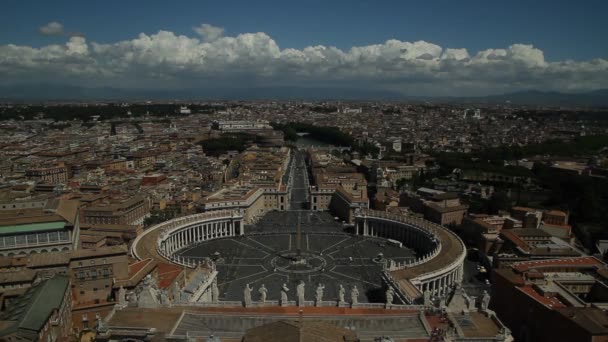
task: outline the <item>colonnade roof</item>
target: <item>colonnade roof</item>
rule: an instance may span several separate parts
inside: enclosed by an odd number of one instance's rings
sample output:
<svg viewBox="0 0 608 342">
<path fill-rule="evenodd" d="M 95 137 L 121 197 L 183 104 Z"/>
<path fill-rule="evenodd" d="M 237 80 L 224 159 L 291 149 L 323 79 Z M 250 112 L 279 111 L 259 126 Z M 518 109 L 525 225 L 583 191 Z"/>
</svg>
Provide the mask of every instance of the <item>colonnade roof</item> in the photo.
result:
<svg viewBox="0 0 608 342">
<path fill-rule="evenodd" d="M 390 272 L 394 279 L 412 279 L 427 273 L 447 267 L 450 264 L 455 261 L 465 252 L 464 247 L 458 238 L 446 230 L 448 228 L 440 228 L 435 230 L 436 237 L 441 241 L 441 250 L 438 255 L 427 262 L 400 270 L 392 271 Z"/>
<path fill-rule="evenodd" d="M 144 260 L 150 258 L 154 260 L 165 261 L 163 257 L 158 254 L 157 247 L 157 241 L 161 232 L 161 229 L 156 229 L 145 233 L 145 235 L 142 235 L 140 239 L 134 247 L 135 253 L 140 260 Z"/>
</svg>

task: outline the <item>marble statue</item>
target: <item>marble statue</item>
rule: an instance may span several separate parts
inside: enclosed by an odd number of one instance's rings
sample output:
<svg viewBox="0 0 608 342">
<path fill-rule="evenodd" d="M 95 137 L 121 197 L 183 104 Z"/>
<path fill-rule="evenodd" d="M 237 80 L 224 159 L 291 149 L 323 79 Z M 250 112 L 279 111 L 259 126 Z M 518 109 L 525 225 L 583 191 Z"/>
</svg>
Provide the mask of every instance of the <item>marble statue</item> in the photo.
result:
<svg viewBox="0 0 608 342">
<path fill-rule="evenodd" d="M 137 306 L 141 308 L 156 308 L 161 304 L 159 291 L 156 287 L 154 281 L 149 274 L 145 279 L 137 295 Z"/>
<path fill-rule="evenodd" d="M 345 301 L 345 289 L 341 283 L 339 286 L 339 303 L 344 303 Z"/>
<path fill-rule="evenodd" d="M 351 301 L 353 305 L 354 305 L 358 304 L 358 301 L 359 291 L 356 286 L 355 284 L 351 290 Z"/>
<path fill-rule="evenodd" d="M 286 306 L 288 303 L 288 297 L 287 292 L 289 291 L 289 287 L 288 289 L 285 283 L 282 285 L 281 292 L 281 305 Z"/>
<path fill-rule="evenodd" d="M 174 303 L 177 302 L 179 302 L 181 297 L 180 294 L 181 291 L 178 282 L 174 282 L 170 289 L 171 293 L 171 296 Z"/>
<path fill-rule="evenodd" d="M 316 294 L 315 299 L 317 303 L 319 303 L 323 300 L 322 299 L 324 293 L 324 290 L 325 286 L 320 283 L 319 283 L 316 289 Z"/>
<path fill-rule="evenodd" d="M 486 290 L 484 290 L 481 302 L 481 309 L 485 311 L 486 310 L 488 310 L 488 308 L 490 300 L 490 296 Z"/>
<path fill-rule="evenodd" d="M 394 296 L 394 291 L 392 287 L 389 287 L 386 292 L 386 304 L 389 305 L 393 304 Z"/>
<path fill-rule="evenodd" d="M 426 306 L 430 306 L 431 304 L 430 293 L 428 290 L 423 292 L 423 305 Z"/>
<path fill-rule="evenodd" d="M 128 296 L 128 300 L 129 304 L 136 304 L 138 300 L 138 297 L 135 291 L 131 291 Z"/>
<path fill-rule="evenodd" d="M 304 281 L 300 280 L 300 282 L 297 286 L 296 291 L 298 302 L 298 306 L 304 306 L 305 298 L 304 299 L 305 293 L 305 285 Z"/>
<path fill-rule="evenodd" d="M 267 297 L 267 293 L 268 291 L 264 284 L 262 284 L 258 291 L 260 294 L 260 301 L 263 303 L 265 303 Z"/>
<path fill-rule="evenodd" d="M 211 292 L 212 296 L 212 302 L 218 302 L 219 300 L 219 289 L 217 285 L 217 281 L 215 279 L 212 284 Z"/>
<path fill-rule="evenodd" d="M 159 290 L 160 299 L 160 303 L 163 305 L 169 305 L 170 303 L 170 301 L 165 290 Z"/>
<path fill-rule="evenodd" d="M 126 291 L 122 286 L 119 288 L 118 295 L 118 302 L 121 307 L 125 307 L 127 305 L 126 296 Z"/>
<path fill-rule="evenodd" d="M 477 311 L 476 310 L 475 306 L 476 300 L 477 297 L 473 296 L 469 296 L 468 305 L 468 311 L 475 312 L 473 311 Z"/>
<path fill-rule="evenodd" d="M 243 294 L 244 296 L 244 302 L 245 306 L 250 306 L 252 301 L 251 297 L 251 293 L 252 289 L 249 285 L 250 284 L 246 284 Z"/>
</svg>

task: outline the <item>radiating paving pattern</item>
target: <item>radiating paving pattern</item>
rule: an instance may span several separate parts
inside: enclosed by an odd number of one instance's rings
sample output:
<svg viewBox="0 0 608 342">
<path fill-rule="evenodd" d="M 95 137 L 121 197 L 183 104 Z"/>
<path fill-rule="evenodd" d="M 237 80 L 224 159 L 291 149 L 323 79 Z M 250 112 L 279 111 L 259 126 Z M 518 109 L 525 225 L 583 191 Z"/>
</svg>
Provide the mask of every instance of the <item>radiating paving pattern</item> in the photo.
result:
<svg viewBox="0 0 608 342">
<path fill-rule="evenodd" d="M 325 285 L 324 300 L 338 300 L 338 288 L 341 283 L 347 290 L 346 299 L 350 301 L 350 290 L 354 285 L 360 290 L 359 302 L 384 302 L 384 293 L 381 275 L 383 265 L 377 258 L 379 253 L 395 261 L 404 261 L 415 257 L 411 249 L 394 246 L 383 238 L 356 236 L 342 232 L 341 226 L 333 221 L 330 215 L 325 213 L 297 212 L 273 212 L 266 215 L 257 225 L 246 228 L 246 235 L 222 238 L 203 242 L 182 251 L 181 256 L 194 259 L 209 257 L 216 260 L 218 271 L 218 283 L 221 300 L 232 301 L 242 300 L 244 286 L 248 283 L 254 289 L 253 300 L 259 299 L 258 289 L 263 283 L 268 290 L 268 300 L 278 300 L 280 296 L 280 288 L 284 282 L 290 290 L 290 300 L 294 300 L 296 286 L 302 279 L 306 284 L 306 300 L 313 300 L 317 284 L 321 283 Z M 295 229 L 299 215 L 302 229 L 301 251 L 307 258 L 307 264 L 294 264 L 292 259 L 297 253 L 297 246 Z"/>
</svg>

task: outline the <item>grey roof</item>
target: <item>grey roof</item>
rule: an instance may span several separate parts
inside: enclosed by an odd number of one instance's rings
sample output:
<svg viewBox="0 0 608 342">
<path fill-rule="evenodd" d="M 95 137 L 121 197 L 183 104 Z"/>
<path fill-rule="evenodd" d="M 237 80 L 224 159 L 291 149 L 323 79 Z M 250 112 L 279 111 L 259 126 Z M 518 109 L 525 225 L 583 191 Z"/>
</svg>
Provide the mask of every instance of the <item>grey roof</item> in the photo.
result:
<svg viewBox="0 0 608 342">
<path fill-rule="evenodd" d="M 36 335 L 42 329 L 54 310 L 60 308 L 66 293 L 69 289 L 69 278 L 62 276 L 56 276 L 28 289 L 26 293 L 15 301 L 0 318 L 3 321 L 14 321 L 15 324 L 0 331 L 0 336 L 4 336 L 18 330 L 20 335 L 32 336 L 32 333 Z"/>
</svg>

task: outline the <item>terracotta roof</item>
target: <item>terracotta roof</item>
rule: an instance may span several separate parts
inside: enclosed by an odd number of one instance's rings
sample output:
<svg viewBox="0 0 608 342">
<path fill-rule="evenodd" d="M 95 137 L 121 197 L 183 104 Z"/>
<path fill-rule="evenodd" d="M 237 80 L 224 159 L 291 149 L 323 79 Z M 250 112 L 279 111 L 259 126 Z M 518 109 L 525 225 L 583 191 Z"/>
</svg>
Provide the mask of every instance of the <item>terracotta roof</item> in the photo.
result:
<svg viewBox="0 0 608 342">
<path fill-rule="evenodd" d="M 69 252 L 47 252 L 49 253 L 32 254 L 29 258 L 28 267 L 33 268 L 55 266 L 63 266 L 67 267 L 69 264 L 71 253 Z"/>
<path fill-rule="evenodd" d="M 28 256 L 1 256 L 0 259 L 0 268 L 24 267 L 27 265 L 28 261 Z"/>
<path fill-rule="evenodd" d="M 84 249 L 76 250 L 72 252 L 72 260 L 77 259 L 95 257 L 105 256 L 106 255 L 127 254 L 127 249 L 123 246 L 110 246 L 106 247 L 89 249 Z"/>
<path fill-rule="evenodd" d="M 176 278 L 180 275 L 183 270 L 183 267 L 177 265 L 166 263 L 160 263 L 157 265 L 158 279 L 158 284 L 157 284 L 159 288 L 164 289 L 170 287 L 174 283 Z"/>
<path fill-rule="evenodd" d="M 36 276 L 36 271 L 25 269 L 18 272 L 0 272 L 0 284 L 14 283 L 33 282 Z"/>
<path fill-rule="evenodd" d="M 512 210 L 525 211 L 532 212 L 537 211 L 539 210 L 527 207 L 518 206 L 514 206 L 513 208 L 512 206 Z"/>
<path fill-rule="evenodd" d="M 129 264 L 129 278 L 125 279 L 116 279 L 114 286 L 115 288 L 123 286 L 124 287 L 131 287 L 135 286 L 146 276 L 152 272 L 157 265 L 156 261 L 152 259 L 144 259 L 144 260 L 136 262 Z"/>
<path fill-rule="evenodd" d="M 550 297 L 544 296 L 539 293 L 531 286 L 524 286 L 522 287 L 518 287 L 517 289 L 527 294 L 536 300 L 536 301 L 555 309 L 556 308 L 562 308 L 567 307 L 556 297 Z"/>
<path fill-rule="evenodd" d="M 547 215 L 550 215 L 566 217 L 568 215 L 565 212 L 557 210 L 550 210 L 544 213 Z"/>
<path fill-rule="evenodd" d="M 516 270 L 517 272 L 522 273 L 529 271 L 531 269 L 539 269 L 555 267 L 590 267 L 605 268 L 606 264 L 594 257 L 579 257 L 575 258 L 549 259 L 544 260 L 532 261 L 520 262 L 512 265 L 512 268 Z"/>
</svg>

